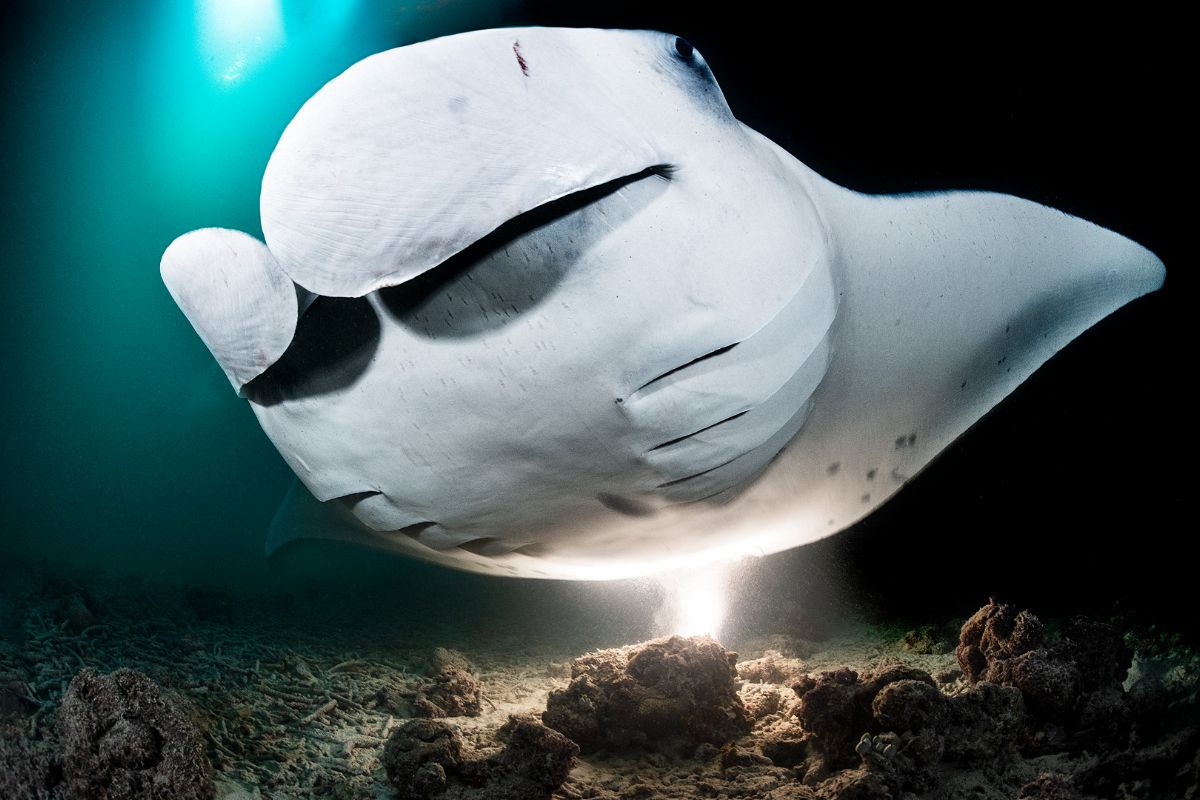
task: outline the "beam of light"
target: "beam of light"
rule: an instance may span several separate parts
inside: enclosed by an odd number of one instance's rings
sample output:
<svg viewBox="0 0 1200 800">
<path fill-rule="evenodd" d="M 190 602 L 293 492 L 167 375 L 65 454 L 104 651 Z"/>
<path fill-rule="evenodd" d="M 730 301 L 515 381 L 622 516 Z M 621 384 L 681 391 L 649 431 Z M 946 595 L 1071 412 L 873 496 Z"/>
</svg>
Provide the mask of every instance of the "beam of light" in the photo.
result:
<svg viewBox="0 0 1200 800">
<path fill-rule="evenodd" d="M 223 85 L 237 84 L 252 70 L 275 52 L 283 44 L 284 34 L 281 0 L 198 0 L 197 15 L 197 28 L 201 48 L 211 74 Z"/>
<path fill-rule="evenodd" d="M 661 574 L 705 569 L 711 565 L 761 557 L 796 546 L 795 529 L 815 531 L 805 542 L 822 538 L 824 526 L 816 523 L 814 515 L 790 512 L 779 519 L 757 517 L 743 521 L 733 527 L 720 529 L 721 543 L 689 550 L 654 553 L 637 552 L 624 559 L 614 558 L 609 554 L 600 558 L 556 554 L 548 560 L 552 561 L 553 578 L 582 581 L 604 581 L 639 578 L 654 579 Z M 492 560 L 510 559 L 528 565 L 534 564 L 530 557 L 513 553 Z"/>
<path fill-rule="evenodd" d="M 663 604 L 656 615 L 656 626 L 667 633 L 685 636 L 707 635 L 715 639 L 719 637 L 726 619 L 730 581 L 738 564 L 732 561 L 716 561 L 701 567 L 662 573 L 654 577 L 663 591 Z"/>
</svg>

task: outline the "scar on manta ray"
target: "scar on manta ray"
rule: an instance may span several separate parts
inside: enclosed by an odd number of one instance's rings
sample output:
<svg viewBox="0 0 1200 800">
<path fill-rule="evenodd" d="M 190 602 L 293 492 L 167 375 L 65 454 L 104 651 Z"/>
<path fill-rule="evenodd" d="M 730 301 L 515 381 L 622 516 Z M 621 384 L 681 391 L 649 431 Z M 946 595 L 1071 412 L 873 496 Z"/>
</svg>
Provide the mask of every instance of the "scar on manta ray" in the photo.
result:
<svg viewBox="0 0 1200 800">
<path fill-rule="evenodd" d="M 523 75 L 527 77 L 530 75 L 527 63 L 521 52 L 519 40 L 514 40 L 512 47 L 514 53 L 519 67 Z"/>
</svg>

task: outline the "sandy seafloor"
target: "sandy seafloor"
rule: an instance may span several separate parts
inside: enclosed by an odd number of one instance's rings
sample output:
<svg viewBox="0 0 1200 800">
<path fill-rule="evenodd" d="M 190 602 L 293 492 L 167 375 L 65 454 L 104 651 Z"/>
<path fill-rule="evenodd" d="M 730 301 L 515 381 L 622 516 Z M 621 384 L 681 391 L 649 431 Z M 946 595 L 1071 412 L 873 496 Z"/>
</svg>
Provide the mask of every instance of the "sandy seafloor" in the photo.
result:
<svg viewBox="0 0 1200 800">
<path fill-rule="evenodd" d="M 0 591 L 0 723 L 8 753 L 3 762 L 8 789 L 21 783 L 12 759 L 60 747 L 57 711 L 72 678 L 86 667 L 104 674 L 123 667 L 137 670 L 155 681 L 200 730 L 220 798 L 393 798 L 380 762 L 386 738 L 406 720 L 404 698 L 414 699 L 423 685 L 434 647 L 455 648 L 476 665 L 483 692 L 481 715 L 448 719 L 470 746 L 487 753 L 498 747 L 496 732 L 511 714 L 541 714 L 550 692 L 569 685 L 572 659 L 592 649 L 633 644 L 614 629 L 570 625 L 537 629 L 514 618 L 479 616 L 468 624 L 456 615 L 353 612 L 317 597 L 239 595 L 220 590 L 90 576 L 62 577 L 33 565 L 9 566 Z M 754 728 L 722 749 L 708 744 L 673 754 L 644 749 L 581 754 L 555 798 L 744 798 L 885 797 L 865 790 L 804 787 L 804 765 L 778 765 L 762 755 L 765 743 L 786 727 L 797 734 L 795 680 L 846 666 L 864 675 L 881 666 L 910 665 L 930 673 L 940 692 L 951 698 L 968 690 L 954 652 L 960 620 L 932 620 L 925 631 L 849 620 L 812 640 L 791 629 L 740 633 L 722 643 L 737 652 L 743 680 L 738 692 L 751 711 Z M 1194 797 L 1200 758 L 1195 712 L 1200 661 L 1167 632 L 1126 632 L 1126 641 L 1141 641 L 1123 688 L 1159 697 L 1164 720 L 1169 704 L 1176 723 L 1108 749 L 1160 753 L 1149 777 L 1105 784 L 1112 797 Z M 939 766 L 933 786 L 896 797 L 961 798 L 1082 798 L 1094 795 L 1071 786 L 1072 777 L 1096 773 L 1099 745 L 1080 746 L 1056 732 L 1017 753 L 998 761 Z"/>
</svg>

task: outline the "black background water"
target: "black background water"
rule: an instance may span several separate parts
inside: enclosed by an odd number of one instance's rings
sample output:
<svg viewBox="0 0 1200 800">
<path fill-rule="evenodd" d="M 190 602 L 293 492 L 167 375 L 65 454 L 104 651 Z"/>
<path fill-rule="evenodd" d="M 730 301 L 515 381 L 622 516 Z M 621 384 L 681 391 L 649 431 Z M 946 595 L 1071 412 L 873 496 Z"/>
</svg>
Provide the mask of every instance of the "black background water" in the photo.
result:
<svg viewBox="0 0 1200 800">
<path fill-rule="evenodd" d="M 1154 250 L 1168 265 L 1167 287 L 1110 317 L 1054 359 L 891 502 L 851 531 L 760 564 L 756 607 L 818 606 L 833 596 L 863 601 L 884 613 L 944 616 L 972 610 L 990 594 L 1046 608 L 1133 607 L 1191 624 L 1194 439 L 1188 381 L 1193 367 L 1191 145 L 1185 114 L 1195 92 L 1176 39 L 1177 19 L 1053 22 L 997 17 L 982 23 L 877 16 L 858 8 L 838 18 L 786 18 L 761 5 L 705 11 L 696 3 L 357 3 L 333 23 L 303 31 L 303 11 L 283 5 L 296 23 L 279 51 L 221 88 L 186 35 L 195 4 L 123 0 L 105 3 L 4 3 L 0 72 L 0 352 L 3 380 L 0 458 L 0 558 L 39 558 L 55 569 L 93 568 L 173 580 L 255 585 L 275 580 L 262 555 L 262 536 L 291 475 L 171 301 L 157 275 L 158 257 L 171 238 L 193 227 L 221 225 L 257 232 L 257 185 L 274 141 L 296 108 L 321 84 L 369 52 L 457 30 L 513 24 L 562 24 L 665 29 L 687 37 L 704 53 L 736 114 L 831 179 L 863 191 L 900 192 L 970 187 L 1008 192 L 1060 208 L 1128 235 Z M 319 558 L 334 580 L 375 591 L 449 595 L 519 613 L 523 605 L 573 595 L 591 603 L 604 592 L 467 576 L 376 554 L 325 551 Z"/>
</svg>

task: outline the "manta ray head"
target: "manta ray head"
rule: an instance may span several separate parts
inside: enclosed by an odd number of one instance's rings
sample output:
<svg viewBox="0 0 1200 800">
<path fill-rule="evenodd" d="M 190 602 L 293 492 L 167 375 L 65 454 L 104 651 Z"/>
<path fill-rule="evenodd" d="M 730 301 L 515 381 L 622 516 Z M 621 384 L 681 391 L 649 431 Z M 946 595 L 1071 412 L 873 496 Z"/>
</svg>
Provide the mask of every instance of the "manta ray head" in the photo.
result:
<svg viewBox="0 0 1200 800">
<path fill-rule="evenodd" d="M 736 122 L 701 54 L 681 38 L 659 33 L 532 29 L 466 34 L 384 53 L 361 62 L 315 96 L 286 130 L 266 172 L 262 200 L 266 244 L 296 284 L 322 297 L 365 296 L 381 330 L 371 361 L 360 377 L 338 391 L 312 391 L 323 370 L 290 370 L 284 389 L 270 372 L 256 383 L 253 401 L 274 389 L 273 402 L 254 404 L 264 426 L 319 500 L 341 498 L 374 531 L 406 531 L 425 545 L 504 551 L 587 536 L 602 520 L 653 517 L 667 507 L 728 499 L 760 472 L 802 423 L 807 398 L 823 374 L 835 305 L 822 225 L 793 169 Z M 315 339 L 304 328 L 331 326 L 318 307 L 302 325 L 297 341 Z"/>
<path fill-rule="evenodd" d="M 480 31 L 442 38 L 380 53 L 356 64 L 307 101 L 282 136 L 264 175 L 261 203 L 265 240 L 282 267 L 300 286 L 324 296 L 358 296 L 420 275 L 518 215 L 574 192 L 658 170 L 705 169 L 735 148 L 739 127 L 702 55 L 681 38 L 655 32 L 530 28 Z"/>
</svg>

